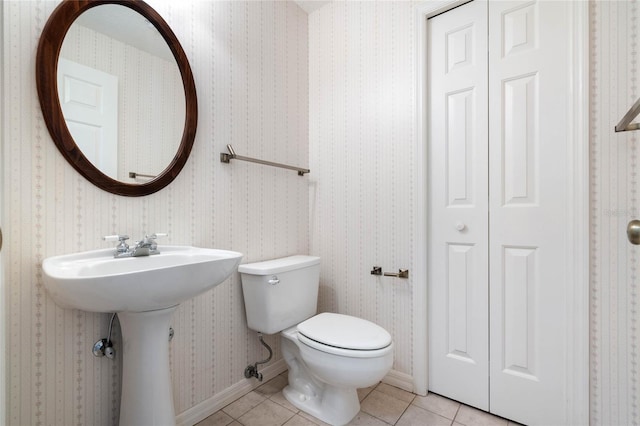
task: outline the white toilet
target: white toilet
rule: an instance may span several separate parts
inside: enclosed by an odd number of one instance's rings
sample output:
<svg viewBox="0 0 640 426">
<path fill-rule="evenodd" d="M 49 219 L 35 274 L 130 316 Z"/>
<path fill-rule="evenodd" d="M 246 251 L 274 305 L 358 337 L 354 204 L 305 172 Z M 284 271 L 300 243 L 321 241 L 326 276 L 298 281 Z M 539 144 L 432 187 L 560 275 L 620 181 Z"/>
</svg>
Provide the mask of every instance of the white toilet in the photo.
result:
<svg viewBox="0 0 640 426">
<path fill-rule="evenodd" d="M 390 334 L 380 326 L 360 318 L 332 313 L 323 313 L 316 315 L 319 284 L 320 258 L 300 255 L 256 263 L 240 265 L 238 269 L 241 274 L 243 291 L 249 329 L 268 334 L 281 333 L 281 349 L 289 370 L 288 385 L 283 391 L 287 400 L 298 408 L 329 424 L 345 425 L 361 410 L 356 389 L 371 386 L 379 382 L 389 371 L 393 362 L 393 344 Z"/>
</svg>

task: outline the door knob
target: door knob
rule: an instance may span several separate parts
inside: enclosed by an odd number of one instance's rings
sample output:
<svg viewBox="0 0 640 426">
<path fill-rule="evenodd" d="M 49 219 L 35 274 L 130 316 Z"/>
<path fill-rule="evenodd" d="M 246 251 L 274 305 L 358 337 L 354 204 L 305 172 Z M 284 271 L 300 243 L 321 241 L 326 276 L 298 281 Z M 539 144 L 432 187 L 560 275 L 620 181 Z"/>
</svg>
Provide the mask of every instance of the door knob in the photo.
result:
<svg viewBox="0 0 640 426">
<path fill-rule="evenodd" d="M 640 243 L 640 220 L 636 220 L 629 221 L 627 228 L 627 233 L 628 239 L 631 243 L 635 245 L 639 245 Z"/>
<path fill-rule="evenodd" d="M 456 230 L 458 230 L 460 232 L 464 231 L 466 229 L 466 225 L 462 222 L 457 222 L 455 226 Z"/>
</svg>

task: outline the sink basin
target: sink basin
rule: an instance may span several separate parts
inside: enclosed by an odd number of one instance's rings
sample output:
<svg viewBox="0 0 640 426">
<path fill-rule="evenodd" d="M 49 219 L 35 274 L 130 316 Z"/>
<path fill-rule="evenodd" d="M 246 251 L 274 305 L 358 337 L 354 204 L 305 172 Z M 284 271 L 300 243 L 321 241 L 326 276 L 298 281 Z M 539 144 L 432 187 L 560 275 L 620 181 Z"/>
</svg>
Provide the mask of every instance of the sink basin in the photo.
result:
<svg viewBox="0 0 640 426">
<path fill-rule="evenodd" d="M 171 246 L 163 245 L 158 247 L 161 253 L 157 255 L 114 259 L 114 249 L 104 249 L 51 257 L 43 260 L 44 284 L 55 301 L 60 307 L 96 312 L 139 312 L 163 309 L 173 306 L 198 295 L 223 282 L 237 267 L 242 257 L 240 252 L 184 246 Z"/>
<path fill-rule="evenodd" d="M 170 373 L 168 334 L 172 315 L 178 304 L 202 293 L 221 283 L 236 270 L 243 255 L 239 252 L 182 246 L 161 246 L 158 255 L 114 259 L 114 248 L 51 257 L 43 260 L 44 284 L 56 303 L 61 307 L 96 312 L 117 312 L 122 334 L 122 386 L 119 425 L 171 426 L 176 424 Z"/>
</svg>

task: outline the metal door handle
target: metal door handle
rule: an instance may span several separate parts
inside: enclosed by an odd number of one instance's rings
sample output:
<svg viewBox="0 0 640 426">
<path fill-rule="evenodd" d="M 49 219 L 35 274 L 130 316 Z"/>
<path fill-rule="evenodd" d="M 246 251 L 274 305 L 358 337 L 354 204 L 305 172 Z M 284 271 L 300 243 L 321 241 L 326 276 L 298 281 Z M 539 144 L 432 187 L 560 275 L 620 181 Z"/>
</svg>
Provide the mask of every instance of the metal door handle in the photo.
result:
<svg viewBox="0 0 640 426">
<path fill-rule="evenodd" d="M 627 235 L 628 239 L 632 244 L 636 245 L 640 245 L 640 220 L 635 220 L 629 221 L 627 228 Z"/>
</svg>

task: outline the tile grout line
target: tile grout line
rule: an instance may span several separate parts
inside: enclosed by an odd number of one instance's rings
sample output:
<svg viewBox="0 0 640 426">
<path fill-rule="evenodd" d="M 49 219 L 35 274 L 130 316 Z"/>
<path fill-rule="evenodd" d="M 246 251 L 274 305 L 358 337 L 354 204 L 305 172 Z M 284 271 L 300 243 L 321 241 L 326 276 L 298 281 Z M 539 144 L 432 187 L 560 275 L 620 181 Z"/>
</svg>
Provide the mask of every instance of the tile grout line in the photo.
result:
<svg viewBox="0 0 640 426">
<path fill-rule="evenodd" d="M 457 408 L 452 420 L 451 424 L 452 426 L 455 422 L 456 424 L 456 419 L 459 413 L 462 406 L 462 404 L 460 403 Z"/>
<path fill-rule="evenodd" d="M 412 404 L 415 399 L 415 394 L 414 396 L 407 406 L 402 412 L 398 418 L 393 424 L 393 425 L 397 425 L 397 424 L 407 411 Z"/>
<path fill-rule="evenodd" d="M 389 393 L 384 392 L 378 389 L 382 385 L 382 381 L 376 385 L 364 396 L 360 402 L 361 404 L 376 390 L 386 398 L 391 398 L 408 404 L 407 405 L 397 419 L 392 424 L 376 415 L 361 409 L 360 413 L 364 414 L 391 426 L 397 426 L 412 405 L 415 407 L 447 420 L 450 426 L 457 422 L 457 418 L 464 404 L 459 403 L 453 416 L 451 419 L 427 408 L 416 404 L 418 395 L 405 391 L 413 396 L 407 401 Z M 258 391 L 260 387 L 244 395 L 243 397 L 253 392 L 263 399 L 260 403 L 244 412 L 237 417 L 235 417 L 224 411 L 224 408 L 218 411 L 225 413 L 232 421 L 226 425 L 236 422 L 243 424 L 239 419 L 248 413 L 269 401 L 277 406 L 286 410 L 292 415 L 281 423 L 280 426 L 284 426 L 294 418 L 298 416 L 318 426 L 322 424 L 321 420 L 314 418 L 312 419 L 303 414 L 304 412 L 294 407 L 295 411 L 289 407 L 282 404 L 273 398 L 281 394 L 285 386 L 280 387 L 280 385 L 272 384 L 273 388 L 279 390 L 276 392 L 263 394 Z M 489 415 L 510 422 L 508 420 L 481 410 L 480 411 Z M 279 375 L 263 385 L 266 385 L 282 375 Z M 242 396 L 235 401 L 226 406 L 227 407 L 242 398 Z M 506 423 L 509 425 L 515 424 L 513 423 Z"/>
</svg>

